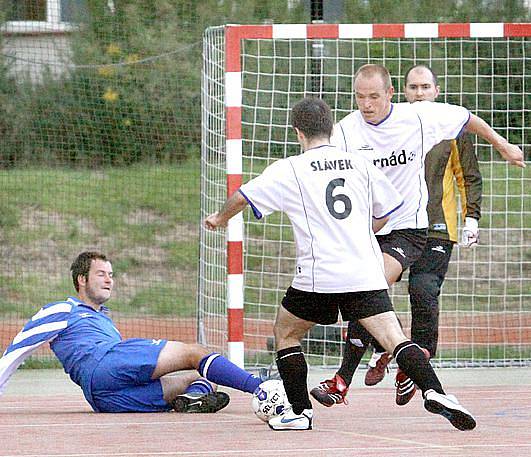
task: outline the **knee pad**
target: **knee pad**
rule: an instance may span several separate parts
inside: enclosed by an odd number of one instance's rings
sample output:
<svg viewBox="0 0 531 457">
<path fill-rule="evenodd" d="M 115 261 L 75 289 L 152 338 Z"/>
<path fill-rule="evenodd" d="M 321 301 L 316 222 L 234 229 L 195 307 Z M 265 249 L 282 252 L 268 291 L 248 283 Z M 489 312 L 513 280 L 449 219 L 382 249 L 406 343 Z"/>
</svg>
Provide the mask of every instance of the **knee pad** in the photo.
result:
<svg viewBox="0 0 531 457">
<path fill-rule="evenodd" d="M 409 280 L 408 291 L 412 299 L 412 305 L 417 296 L 421 301 L 430 302 L 438 297 L 440 293 L 441 282 L 438 276 L 433 274 L 424 273 L 410 276 Z"/>
</svg>

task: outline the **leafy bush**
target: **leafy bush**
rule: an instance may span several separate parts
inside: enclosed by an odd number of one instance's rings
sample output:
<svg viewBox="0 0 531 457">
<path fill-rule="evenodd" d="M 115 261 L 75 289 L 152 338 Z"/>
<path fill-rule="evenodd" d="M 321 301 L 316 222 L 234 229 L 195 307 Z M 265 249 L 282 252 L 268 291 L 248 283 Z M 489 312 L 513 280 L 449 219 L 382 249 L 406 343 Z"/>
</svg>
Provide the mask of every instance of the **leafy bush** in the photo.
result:
<svg viewBox="0 0 531 457">
<path fill-rule="evenodd" d="M 12 68 L 14 59 L 0 54 L 0 134 L 3 140 L 0 149 L 0 167 L 39 162 L 46 164 L 65 164 L 78 166 L 127 165 L 140 161 L 178 162 L 190 155 L 198 155 L 201 141 L 201 95 L 202 33 L 207 26 L 231 23 L 262 23 L 266 21 L 288 23 L 309 22 L 309 1 L 289 2 L 285 0 L 253 0 L 245 2 L 234 0 L 144 0 L 117 0 L 113 2 L 86 0 L 68 12 L 81 27 L 68 35 L 69 49 L 60 57 L 61 63 L 54 62 L 46 47 L 36 51 L 35 65 L 41 68 L 39 82 Z M 476 17 L 480 20 L 529 20 L 529 12 L 523 0 L 505 2 L 500 9 L 495 1 L 481 0 L 448 3 L 411 1 L 357 1 L 343 3 L 342 13 L 334 20 L 346 23 L 366 22 L 467 21 Z M 7 17 L 16 2 L 0 0 Z M 516 113 L 511 115 L 518 126 L 522 121 Z M 325 13 L 332 11 L 329 3 L 325 2 Z M 505 90 L 519 90 L 513 86 Z"/>
</svg>

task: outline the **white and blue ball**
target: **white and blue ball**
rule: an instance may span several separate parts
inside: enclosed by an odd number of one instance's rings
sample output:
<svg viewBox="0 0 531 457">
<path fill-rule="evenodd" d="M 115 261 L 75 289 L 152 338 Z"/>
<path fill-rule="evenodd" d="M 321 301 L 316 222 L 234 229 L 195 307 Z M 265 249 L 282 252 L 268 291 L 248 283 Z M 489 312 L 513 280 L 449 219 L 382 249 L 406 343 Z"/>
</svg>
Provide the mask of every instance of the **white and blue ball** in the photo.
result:
<svg viewBox="0 0 531 457">
<path fill-rule="evenodd" d="M 282 413 L 290 405 L 285 392 L 284 386 L 281 380 L 267 380 L 260 384 L 253 394 L 252 399 L 252 408 L 257 417 L 266 423 L 272 418 Z"/>
</svg>

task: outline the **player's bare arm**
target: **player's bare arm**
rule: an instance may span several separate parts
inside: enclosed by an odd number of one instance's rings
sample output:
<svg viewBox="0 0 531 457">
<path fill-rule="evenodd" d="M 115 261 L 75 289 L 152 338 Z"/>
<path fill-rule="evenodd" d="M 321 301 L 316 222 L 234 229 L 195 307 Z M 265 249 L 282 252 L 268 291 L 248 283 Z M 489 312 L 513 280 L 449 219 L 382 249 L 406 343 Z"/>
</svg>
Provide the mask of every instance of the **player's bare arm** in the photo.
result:
<svg viewBox="0 0 531 457">
<path fill-rule="evenodd" d="M 228 199 L 219 211 L 208 216 L 204 221 L 205 227 L 210 230 L 215 230 L 219 227 L 225 227 L 230 219 L 244 209 L 247 204 L 246 200 L 241 193 L 237 191 Z"/>
<path fill-rule="evenodd" d="M 383 228 L 389 219 L 389 216 L 385 216 L 387 217 L 381 218 L 382 219 L 373 218 L 372 223 L 373 232 L 376 234 L 377 233 Z"/>
<path fill-rule="evenodd" d="M 493 146 L 502 156 L 505 159 L 514 165 L 522 168 L 526 167 L 522 150 L 517 146 L 510 143 L 504 138 L 496 132 L 481 118 L 473 114 L 471 114 L 470 118 L 464 129 L 469 132 L 477 135 L 493 145 Z"/>
</svg>

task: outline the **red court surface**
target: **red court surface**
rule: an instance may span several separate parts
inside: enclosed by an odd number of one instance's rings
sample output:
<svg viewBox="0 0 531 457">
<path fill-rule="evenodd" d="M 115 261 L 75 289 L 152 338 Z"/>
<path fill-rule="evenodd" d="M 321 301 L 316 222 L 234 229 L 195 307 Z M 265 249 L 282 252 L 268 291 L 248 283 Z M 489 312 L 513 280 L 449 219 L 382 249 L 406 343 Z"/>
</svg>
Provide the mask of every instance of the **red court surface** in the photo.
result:
<svg viewBox="0 0 531 457">
<path fill-rule="evenodd" d="M 408 406 L 399 407 L 394 404 L 394 390 L 390 386 L 391 378 L 384 387 L 364 387 L 357 385 L 350 390 L 348 405 L 329 408 L 314 405 L 314 431 L 273 432 L 250 411 L 250 395 L 227 389 L 231 396 L 231 402 L 227 408 L 215 414 L 98 414 L 92 413 L 77 387 L 67 381 L 64 375 L 48 376 L 44 380 L 36 377 L 38 372 L 19 371 L 0 401 L 0 457 L 16 456 L 33 457 L 41 456 L 70 457 L 84 456 L 99 457 L 196 456 L 296 456 L 441 457 L 531 456 L 531 384 L 523 378 L 529 379 L 530 369 L 517 369 L 512 372 L 516 383 L 512 385 L 481 385 L 484 371 L 471 372 L 477 386 L 467 385 L 449 388 L 474 415 L 478 423 L 477 429 L 469 432 L 456 431 L 444 418 L 424 411 L 419 393 Z M 312 378 L 322 378 L 319 373 Z"/>
</svg>

